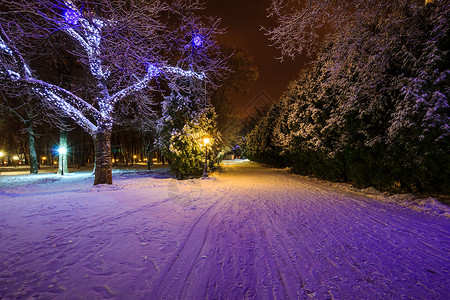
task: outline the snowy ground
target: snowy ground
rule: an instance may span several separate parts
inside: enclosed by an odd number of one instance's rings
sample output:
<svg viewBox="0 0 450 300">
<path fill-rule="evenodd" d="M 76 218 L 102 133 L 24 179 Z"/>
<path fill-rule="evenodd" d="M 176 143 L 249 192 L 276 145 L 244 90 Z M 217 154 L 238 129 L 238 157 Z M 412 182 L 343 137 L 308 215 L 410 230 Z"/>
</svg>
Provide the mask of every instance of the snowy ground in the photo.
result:
<svg viewBox="0 0 450 300">
<path fill-rule="evenodd" d="M 227 162 L 224 171 L 206 180 L 175 181 L 161 169 L 150 173 L 143 171 L 114 171 L 114 185 L 92 187 L 93 177 L 88 173 L 78 173 L 63 177 L 50 174 L 19 176 L 0 176 L 0 299 L 212 299 L 450 299 L 450 218 L 444 206 L 439 214 L 432 210 L 417 211 L 388 199 L 370 196 L 291 174 L 284 170 L 267 169 L 250 162 Z"/>
</svg>

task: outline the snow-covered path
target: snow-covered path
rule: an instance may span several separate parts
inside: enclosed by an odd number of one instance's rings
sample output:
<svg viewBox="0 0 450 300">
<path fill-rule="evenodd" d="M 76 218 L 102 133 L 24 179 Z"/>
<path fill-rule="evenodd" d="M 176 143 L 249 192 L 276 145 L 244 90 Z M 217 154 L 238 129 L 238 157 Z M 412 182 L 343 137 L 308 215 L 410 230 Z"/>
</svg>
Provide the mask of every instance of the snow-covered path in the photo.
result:
<svg viewBox="0 0 450 300">
<path fill-rule="evenodd" d="M 91 188 L 92 177 L 72 175 L 62 178 L 54 175 L 24 176 L 0 177 L 0 299 L 36 299 L 43 298 L 76 299 L 331 299 L 450 299 L 450 218 L 431 215 L 333 188 L 325 184 L 289 174 L 284 170 L 266 169 L 254 163 L 226 163 L 225 171 L 207 180 L 178 181 L 142 172 L 114 173 L 114 186 Z"/>
</svg>

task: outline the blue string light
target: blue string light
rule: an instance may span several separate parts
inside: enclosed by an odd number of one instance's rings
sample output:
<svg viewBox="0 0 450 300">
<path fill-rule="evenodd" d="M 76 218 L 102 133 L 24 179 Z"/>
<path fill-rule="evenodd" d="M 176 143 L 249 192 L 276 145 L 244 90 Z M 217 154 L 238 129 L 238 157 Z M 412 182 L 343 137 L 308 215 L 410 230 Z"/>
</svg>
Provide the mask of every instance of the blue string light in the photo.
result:
<svg viewBox="0 0 450 300">
<path fill-rule="evenodd" d="M 196 35 L 195 37 L 194 35 L 193 41 L 193 45 L 197 47 L 201 47 L 203 44 L 203 40 L 201 36 L 200 35 Z"/>
<path fill-rule="evenodd" d="M 160 73 L 160 71 L 158 67 L 153 64 L 150 64 L 148 67 L 148 75 L 153 78 L 158 76 Z"/>
<path fill-rule="evenodd" d="M 81 16 L 81 15 L 78 11 L 70 9 L 67 9 L 64 14 L 64 18 L 65 22 L 71 25 L 77 25 Z"/>
</svg>

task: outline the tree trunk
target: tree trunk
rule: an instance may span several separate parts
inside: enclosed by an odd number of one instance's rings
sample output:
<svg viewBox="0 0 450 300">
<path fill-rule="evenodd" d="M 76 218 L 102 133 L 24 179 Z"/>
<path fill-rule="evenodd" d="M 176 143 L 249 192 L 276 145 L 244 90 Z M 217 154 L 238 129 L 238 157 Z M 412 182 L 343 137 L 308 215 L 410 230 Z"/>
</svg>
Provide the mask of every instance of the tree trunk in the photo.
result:
<svg viewBox="0 0 450 300">
<path fill-rule="evenodd" d="M 59 154 L 58 174 L 60 175 L 62 174 L 62 170 L 64 170 L 63 174 L 67 174 L 69 173 L 68 168 L 68 156 L 67 151 L 63 154 Z M 68 149 L 67 144 L 68 146 L 67 139 L 67 132 L 63 130 L 60 130 L 60 134 L 59 147 L 60 149 L 65 148 L 63 149 Z"/>
<path fill-rule="evenodd" d="M 35 143 L 34 133 L 32 128 L 29 128 L 28 131 L 29 148 L 30 164 L 30 174 L 37 174 L 38 172 L 38 161 L 36 152 Z"/>
<path fill-rule="evenodd" d="M 112 184 L 112 174 L 111 151 L 111 132 L 100 132 L 96 134 L 94 139 L 95 151 L 95 168 L 94 172 L 95 174 L 94 185 L 101 184 Z"/>
</svg>

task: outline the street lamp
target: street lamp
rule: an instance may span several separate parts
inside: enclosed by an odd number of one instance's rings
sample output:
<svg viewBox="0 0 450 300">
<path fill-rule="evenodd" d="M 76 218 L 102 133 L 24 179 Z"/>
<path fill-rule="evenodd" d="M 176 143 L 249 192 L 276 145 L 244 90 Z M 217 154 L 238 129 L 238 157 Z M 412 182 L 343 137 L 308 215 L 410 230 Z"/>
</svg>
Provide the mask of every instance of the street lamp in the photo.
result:
<svg viewBox="0 0 450 300">
<path fill-rule="evenodd" d="M 61 175 L 64 175 L 64 156 L 67 152 L 67 148 L 63 147 L 60 147 L 58 150 L 61 161 Z"/>
<path fill-rule="evenodd" d="M 210 144 L 211 140 L 209 137 L 205 137 L 204 139 L 203 137 L 203 142 L 205 146 L 205 159 L 203 175 L 201 175 L 205 178 L 208 177 L 207 167 L 208 149 L 208 144 Z"/>
</svg>

